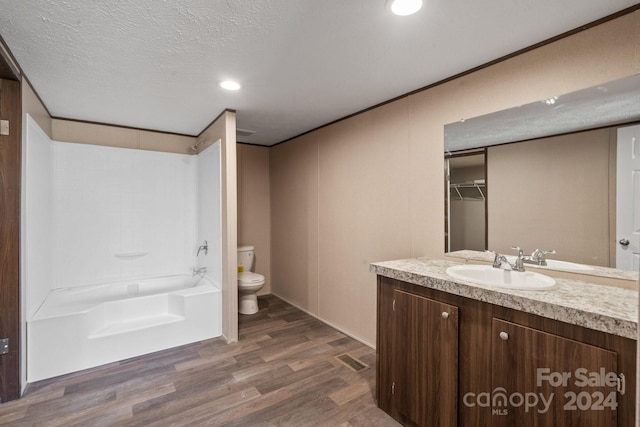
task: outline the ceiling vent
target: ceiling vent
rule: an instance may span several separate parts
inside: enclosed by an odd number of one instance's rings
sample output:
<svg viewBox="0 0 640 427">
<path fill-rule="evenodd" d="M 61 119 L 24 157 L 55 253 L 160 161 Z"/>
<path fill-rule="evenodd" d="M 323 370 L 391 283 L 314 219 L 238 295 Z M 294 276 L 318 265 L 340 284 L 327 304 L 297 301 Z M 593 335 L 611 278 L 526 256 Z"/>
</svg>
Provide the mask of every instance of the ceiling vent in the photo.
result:
<svg viewBox="0 0 640 427">
<path fill-rule="evenodd" d="M 249 137 L 256 133 L 255 132 L 255 131 L 237 128 L 236 131 L 236 135 L 240 137 Z"/>
</svg>

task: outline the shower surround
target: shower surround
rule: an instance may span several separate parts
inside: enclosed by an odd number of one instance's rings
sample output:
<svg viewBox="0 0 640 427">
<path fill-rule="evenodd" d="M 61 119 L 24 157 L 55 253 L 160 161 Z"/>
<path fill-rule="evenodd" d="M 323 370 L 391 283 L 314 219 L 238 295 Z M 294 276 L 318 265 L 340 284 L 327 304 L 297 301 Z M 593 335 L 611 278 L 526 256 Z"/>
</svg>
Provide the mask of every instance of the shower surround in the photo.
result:
<svg viewBox="0 0 640 427">
<path fill-rule="evenodd" d="M 30 382 L 141 354 L 221 335 L 221 247 L 220 146 L 216 143 L 197 156 L 52 141 L 28 116 L 24 171 L 23 287 L 25 320 L 27 324 L 27 378 Z M 60 316 L 79 319 L 94 319 L 83 326 L 84 344 L 76 344 L 77 337 L 64 336 L 70 330 L 59 321 Z M 68 339 L 75 344 L 57 359 L 50 357 L 52 342 L 47 343 L 42 337 L 53 333 L 58 346 L 65 347 Z M 172 286 L 148 291 L 143 295 L 133 291 L 145 282 L 145 289 L 154 289 L 150 277 L 160 284 L 179 275 L 183 277 Z M 195 267 L 207 267 L 206 279 L 195 286 L 188 279 Z M 197 247 L 206 239 L 209 243 L 209 252 L 196 255 Z M 55 318 L 60 325 L 52 329 L 43 326 L 43 320 Z M 78 295 L 90 295 L 89 301 L 70 303 Z M 109 344 L 96 345 L 96 340 L 107 335 Z M 94 313 L 109 313 L 98 317 L 85 315 L 91 307 Z M 77 364 L 69 363 L 68 358 L 76 352 Z M 202 306 L 189 314 L 188 307 Z M 109 334 L 99 334 L 96 330 L 109 330 Z M 54 317 L 50 311 L 52 304 L 56 307 Z M 35 332 L 47 330 L 44 336 Z M 179 305 L 177 294 L 184 300 Z M 195 324 L 199 332 L 192 332 Z M 116 351 L 118 346 L 128 349 Z"/>
</svg>

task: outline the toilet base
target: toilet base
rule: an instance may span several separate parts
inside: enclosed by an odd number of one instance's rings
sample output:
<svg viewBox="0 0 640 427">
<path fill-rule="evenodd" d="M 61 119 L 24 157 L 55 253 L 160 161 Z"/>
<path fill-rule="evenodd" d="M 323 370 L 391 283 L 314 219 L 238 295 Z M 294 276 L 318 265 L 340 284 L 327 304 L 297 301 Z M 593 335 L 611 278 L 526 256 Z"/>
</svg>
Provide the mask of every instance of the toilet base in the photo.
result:
<svg viewBox="0 0 640 427">
<path fill-rule="evenodd" d="M 248 315 L 254 314 L 258 312 L 258 306 L 257 297 L 256 293 L 252 293 L 248 294 L 239 294 L 239 304 L 238 313 Z"/>
</svg>

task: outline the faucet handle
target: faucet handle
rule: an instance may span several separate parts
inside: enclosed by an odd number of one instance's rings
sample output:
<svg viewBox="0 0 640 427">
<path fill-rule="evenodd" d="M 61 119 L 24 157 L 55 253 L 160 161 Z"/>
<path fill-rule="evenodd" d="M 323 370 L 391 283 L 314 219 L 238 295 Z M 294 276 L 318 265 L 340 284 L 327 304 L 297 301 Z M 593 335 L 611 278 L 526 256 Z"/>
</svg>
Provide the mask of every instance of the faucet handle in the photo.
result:
<svg viewBox="0 0 640 427">
<path fill-rule="evenodd" d="M 545 255 L 550 254 L 556 254 L 556 251 L 554 250 L 549 250 L 535 249 L 534 254 L 541 254 Z"/>
<path fill-rule="evenodd" d="M 516 246 L 512 246 L 512 250 L 513 249 L 518 251 L 518 255 L 513 265 L 513 269 L 520 272 L 526 271 L 524 269 L 524 265 L 523 265 L 525 261 L 528 257 L 523 256 L 523 251 L 520 247 Z"/>
<path fill-rule="evenodd" d="M 545 264 L 541 264 L 546 266 L 545 257 L 545 256 L 549 254 L 556 254 L 556 250 L 545 250 L 537 249 L 532 253 L 531 258 L 541 263 L 545 262 Z"/>
<path fill-rule="evenodd" d="M 491 265 L 495 268 L 501 268 L 503 261 L 503 259 L 506 260 L 505 258 L 501 256 L 498 252 L 490 250 L 485 250 L 485 252 L 490 253 L 494 255 L 493 265 Z"/>
</svg>

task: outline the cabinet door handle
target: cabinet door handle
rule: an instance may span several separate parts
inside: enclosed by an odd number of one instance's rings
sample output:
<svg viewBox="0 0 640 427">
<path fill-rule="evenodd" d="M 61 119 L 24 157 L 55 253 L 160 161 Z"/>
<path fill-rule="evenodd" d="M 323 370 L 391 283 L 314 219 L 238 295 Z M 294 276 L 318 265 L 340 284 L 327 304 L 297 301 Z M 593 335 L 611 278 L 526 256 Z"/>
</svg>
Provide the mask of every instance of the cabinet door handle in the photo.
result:
<svg viewBox="0 0 640 427">
<path fill-rule="evenodd" d="M 625 378 L 624 374 L 620 373 L 619 375 L 618 373 L 618 378 L 617 391 L 622 395 L 626 394 L 625 393 Z"/>
<path fill-rule="evenodd" d="M 448 319 L 449 315 L 449 313 L 447 312 L 442 312 L 442 316 L 444 319 Z"/>
<path fill-rule="evenodd" d="M 503 340 L 505 341 L 509 339 L 509 337 L 508 333 L 503 331 L 504 332 L 500 332 L 499 337 Z"/>
</svg>

